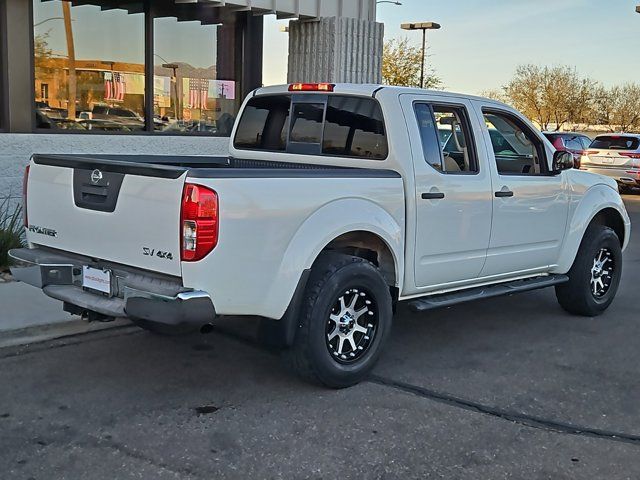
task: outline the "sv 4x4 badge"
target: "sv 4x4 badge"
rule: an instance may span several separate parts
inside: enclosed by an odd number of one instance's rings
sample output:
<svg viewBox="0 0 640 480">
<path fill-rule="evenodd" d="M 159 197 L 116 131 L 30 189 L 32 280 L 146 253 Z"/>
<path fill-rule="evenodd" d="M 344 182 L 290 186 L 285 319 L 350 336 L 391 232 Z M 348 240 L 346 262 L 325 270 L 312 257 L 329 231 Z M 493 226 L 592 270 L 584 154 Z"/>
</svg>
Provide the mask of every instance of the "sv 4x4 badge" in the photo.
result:
<svg viewBox="0 0 640 480">
<path fill-rule="evenodd" d="M 143 253 L 143 255 L 148 256 L 155 256 L 159 258 L 169 260 L 173 260 L 173 255 L 169 252 L 154 249 L 146 247 L 142 247 Z"/>
</svg>

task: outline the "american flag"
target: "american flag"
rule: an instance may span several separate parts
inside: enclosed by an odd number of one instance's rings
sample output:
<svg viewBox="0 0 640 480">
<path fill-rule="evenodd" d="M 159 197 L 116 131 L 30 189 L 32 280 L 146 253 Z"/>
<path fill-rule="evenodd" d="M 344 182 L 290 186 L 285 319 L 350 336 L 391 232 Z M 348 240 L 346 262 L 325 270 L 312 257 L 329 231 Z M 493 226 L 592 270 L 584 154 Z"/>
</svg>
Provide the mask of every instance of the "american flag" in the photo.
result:
<svg viewBox="0 0 640 480">
<path fill-rule="evenodd" d="M 193 79 L 189 79 L 189 104 L 190 108 L 197 109 L 207 109 L 207 104 L 209 85 L 209 80 L 205 79 L 195 79 L 191 78 Z"/>
<path fill-rule="evenodd" d="M 123 102 L 126 90 L 126 85 L 123 73 L 115 72 L 105 72 L 105 100 L 118 101 Z"/>
</svg>

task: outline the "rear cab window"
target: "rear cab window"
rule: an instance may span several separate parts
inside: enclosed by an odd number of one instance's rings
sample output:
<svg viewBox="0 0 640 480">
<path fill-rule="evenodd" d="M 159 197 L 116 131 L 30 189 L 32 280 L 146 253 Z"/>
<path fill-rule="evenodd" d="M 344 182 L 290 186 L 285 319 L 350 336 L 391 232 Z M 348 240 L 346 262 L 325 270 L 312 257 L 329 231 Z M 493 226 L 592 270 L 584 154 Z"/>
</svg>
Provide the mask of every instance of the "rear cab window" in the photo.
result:
<svg viewBox="0 0 640 480">
<path fill-rule="evenodd" d="M 290 95 L 273 95 L 262 97 L 254 97 L 248 103 L 241 116 L 234 140 L 234 147 L 239 149 L 278 151 L 286 151 L 286 146 L 291 102 Z"/>
<path fill-rule="evenodd" d="M 250 99 L 240 119 L 234 140 L 234 148 L 244 150 L 280 151 L 291 153 L 382 160 L 388 156 L 388 145 L 382 111 L 378 101 L 372 98 L 343 95 L 291 94 L 258 96 Z"/>
<path fill-rule="evenodd" d="M 592 142 L 589 148 L 595 149 L 616 150 L 637 150 L 640 146 L 640 139 L 635 137 L 615 135 L 610 135 L 608 136 L 599 136 Z"/>
</svg>

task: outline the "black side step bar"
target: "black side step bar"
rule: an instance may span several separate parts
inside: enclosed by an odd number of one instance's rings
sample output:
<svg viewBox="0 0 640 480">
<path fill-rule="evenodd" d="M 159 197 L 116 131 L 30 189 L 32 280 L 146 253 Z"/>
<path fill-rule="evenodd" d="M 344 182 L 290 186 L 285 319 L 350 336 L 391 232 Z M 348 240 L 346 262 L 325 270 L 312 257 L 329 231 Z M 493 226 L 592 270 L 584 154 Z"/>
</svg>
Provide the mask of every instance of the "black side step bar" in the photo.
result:
<svg viewBox="0 0 640 480">
<path fill-rule="evenodd" d="M 420 298 L 408 301 L 409 308 L 415 313 L 446 307 L 477 300 L 507 295 L 554 286 L 568 281 L 569 277 L 565 275 L 552 275 L 548 276 L 542 276 L 468 289 L 456 292 L 434 295 Z"/>
</svg>

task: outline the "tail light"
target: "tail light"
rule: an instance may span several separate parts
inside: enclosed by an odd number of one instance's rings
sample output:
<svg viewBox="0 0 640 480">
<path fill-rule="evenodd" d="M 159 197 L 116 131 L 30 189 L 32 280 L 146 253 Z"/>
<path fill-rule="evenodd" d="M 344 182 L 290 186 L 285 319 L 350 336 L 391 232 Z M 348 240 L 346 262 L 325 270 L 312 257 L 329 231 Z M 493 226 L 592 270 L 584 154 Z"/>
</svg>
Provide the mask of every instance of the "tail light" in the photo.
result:
<svg viewBox="0 0 640 480">
<path fill-rule="evenodd" d="M 634 159 L 640 159 L 640 153 L 625 153 L 619 152 L 619 155 L 627 157 Z"/>
<path fill-rule="evenodd" d="M 185 184 L 181 207 L 181 259 L 188 262 L 200 260 L 209 254 L 217 245 L 219 228 L 219 205 L 217 193 L 211 189 L 197 184 Z"/>
<path fill-rule="evenodd" d="M 583 152 L 583 156 L 595 155 L 599 152 L 595 150 L 586 150 Z"/>
<path fill-rule="evenodd" d="M 27 165 L 24 172 L 23 181 L 22 204 L 23 202 L 23 221 L 25 228 L 28 228 L 29 223 L 28 222 L 27 201 L 28 185 L 28 181 L 30 169 L 30 165 Z"/>
</svg>

